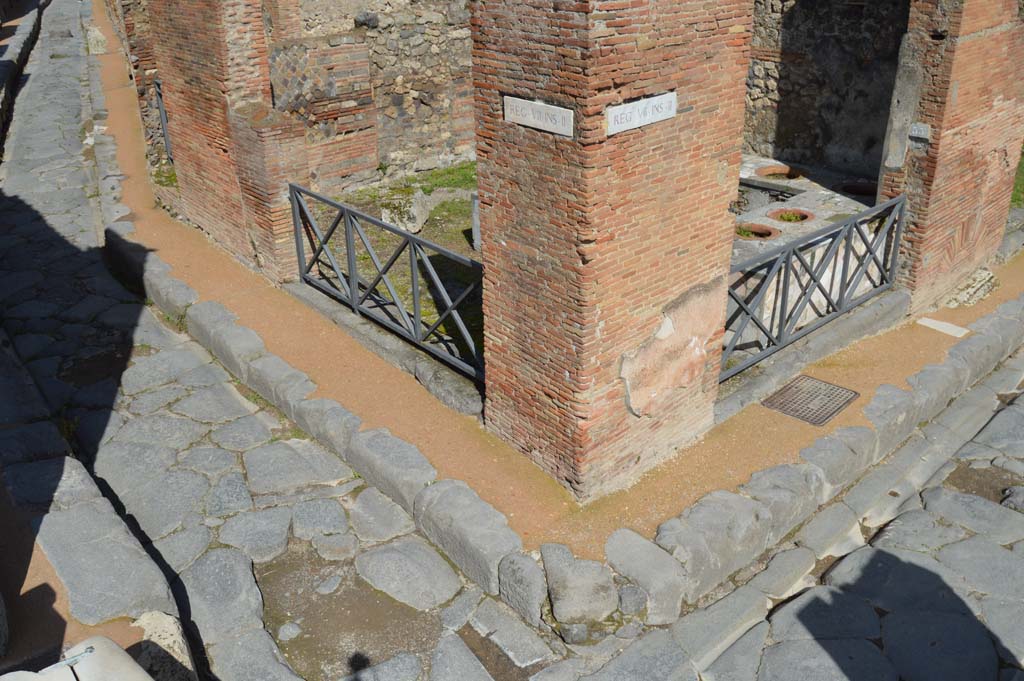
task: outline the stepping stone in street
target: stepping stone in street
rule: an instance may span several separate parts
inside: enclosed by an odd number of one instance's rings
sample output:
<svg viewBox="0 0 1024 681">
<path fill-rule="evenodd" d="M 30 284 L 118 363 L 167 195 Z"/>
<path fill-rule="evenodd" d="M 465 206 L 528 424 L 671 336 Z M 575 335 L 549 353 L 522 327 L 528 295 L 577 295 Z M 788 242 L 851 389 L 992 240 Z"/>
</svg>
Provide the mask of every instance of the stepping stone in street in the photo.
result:
<svg viewBox="0 0 1024 681">
<path fill-rule="evenodd" d="M 462 586 L 456 574 L 436 550 L 419 537 L 409 536 L 372 549 L 358 556 L 355 562 L 357 573 L 373 587 L 386 593 L 396 600 L 421 611 L 433 609 L 450 600 Z"/>
</svg>

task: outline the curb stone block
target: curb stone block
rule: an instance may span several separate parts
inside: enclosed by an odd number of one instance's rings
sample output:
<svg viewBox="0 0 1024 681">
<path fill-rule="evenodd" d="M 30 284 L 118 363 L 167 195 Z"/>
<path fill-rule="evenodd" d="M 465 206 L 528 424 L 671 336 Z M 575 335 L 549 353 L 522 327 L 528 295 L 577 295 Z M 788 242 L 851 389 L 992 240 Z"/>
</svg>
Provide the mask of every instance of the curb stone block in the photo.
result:
<svg viewBox="0 0 1024 681">
<path fill-rule="evenodd" d="M 798 544 L 811 550 L 819 560 L 830 556 L 842 556 L 865 544 L 860 528 L 857 516 L 843 503 L 837 503 L 825 509 L 800 530 L 796 540 Z"/>
<path fill-rule="evenodd" d="M 992 390 L 997 394 L 1016 394 L 1020 389 L 1020 385 L 1024 377 L 1024 370 L 1004 365 L 1003 368 L 997 370 L 991 374 L 979 384 Z"/>
<path fill-rule="evenodd" d="M 249 372 L 251 362 L 267 354 L 265 346 L 258 334 L 248 328 L 233 323 L 221 325 L 215 335 L 210 338 L 210 351 L 234 376 L 247 383 L 250 381 Z"/>
<path fill-rule="evenodd" d="M 149 611 L 157 610 L 177 615 L 177 608 L 163 575 L 105 498 L 76 504 L 67 511 L 52 511 L 44 516 L 33 519 L 36 540 L 67 590 L 71 615 L 82 624 L 95 625 L 121 617 L 137 617 Z M 107 569 L 97 570 L 96 565 L 104 565 Z"/>
<path fill-rule="evenodd" d="M 834 436 L 828 436 L 818 440 L 800 452 L 800 457 L 809 464 L 819 469 L 823 477 L 822 503 L 835 497 L 837 493 L 859 477 L 872 462 L 860 456 L 841 439 Z"/>
<path fill-rule="evenodd" d="M 864 426 L 848 426 L 834 432 L 831 436 L 843 441 L 858 458 L 871 464 L 877 464 L 886 453 L 879 454 L 879 435 L 871 428 Z"/>
<path fill-rule="evenodd" d="M 168 272 L 152 271 L 147 270 L 143 276 L 143 284 L 147 298 L 153 301 L 160 310 L 175 318 L 180 318 L 186 314 L 188 308 L 198 301 L 198 295 L 196 291 L 182 281 L 173 277 Z"/>
<path fill-rule="evenodd" d="M 548 588 L 544 572 L 534 559 L 523 553 L 510 553 L 501 560 L 498 567 L 499 585 L 499 594 L 503 601 L 519 614 L 530 626 L 539 627 L 541 620 L 541 609 L 544 601 L 547 597 Z"/>
<path fill-rule="evenodd" d="M 691 528 L 704 537 L 705 542 L 719 562 L 718 569 L 705 579 L 713 586 L 720 584 L 733 573 L 749 564 L 767 548 L 769 534 L 772 528 L 771 510 L 762 503 L 727 491 L 715 491 L 703 497 L 680 516 Z"/>
<path fill-rule="evenodd" d="M 668 553 L 682 566 L 685 583 L 685 600 L 689 603 L 695 602 L 699 597 L 714 588 L 721 572 L 719 558 L 709 546 L 703 534 L 692 527 L 681 517 L 669 519 L 659 526 L 654 540 L 655 544 Z"/>
<path fill-rule="evenodd" d="M 884 383 L 877 390 L 873 399 L 864 409 L 864 414 L 876 429 L 878 436 L 878 452 L 881 457 L 898 447 L 913 431 L 919 422 L 917 418 L 917 406 L 911 393 Z"/>
<path fill-rule="evenodd" d="M 975 332 L 991 338 L 996 344 L 992 352 L 997 352 L 997 358 L 992 368 L 1018 347 L 1024 339 L 1024 326 L 1020 319 L 1010 319 L 996 314 L 992 314 L 981 318 L 968 327 Z"/>
<path fill-rule="evenodd" d="M 815 567 L 817 557 L 814 552 L 807 548 L 800 547 L 780 552 L 772 557 L 766 568 L 755 576 L 748 584 L 772 599 L 787 599 L 804 588 L 813 584 L 813 579 L 807 577 Z"/>
<path fill-rule="evenodd" d="M 969 368 L 969 384 L 973 384 L 992 371 L 999 362 L 1005 355 L 1003 341 L 997 336 L 977 334 L 968 337 L 960 341 L 949 350 L 949 356 L 962 359 Z"/>
<path fill-rule="evenodd" d="M 185 318 L 188 333 L 200 344 L 207 349 L 213 346 L 213 339 L 218 337 L 223 330 L 235 324 L 237 316 L 220 303 L 213 301 L 204 301 L 190 306 L 186 313 Z"/>
<path fill-rule="evenodd" d="M 70 456 L 70 448 L 54 423 L 47 420 L 0 431 L 0 467 L 18 463 Z"/>
<path fill-rule="evenodd" d="M 769 626 L 767 622 L 761 622 L 748 631 L 705 670 L 701 674 L 702 681 L 755 681 L 763 650 L 767 641 Z"/>
<path fill-rule="evenodd" d="M 335 401 L 327 399 L 306 399 L 298 403 L 295 412 L 295 421 L 301 428 L 312 436 L 328 445 L 340 456 L 347 459 L 349 447 L 353 435 L 359 431 L 361 419 L 345 409 Z"/>
<path fill-rule="evenodd" d="M 815 466 L 804 464 L 788 464 L 774 467 L 755 473 L 747 484 L 741 486 L 740 491 L 745 495 L 765 505 L 771 513 L 771 529 L 766 545 L 774 545 L 788 534 L 814 512 L 826 500 L 825 483 L 821 470 Z M 843 449 L 849 451 L 843 444 Z"/>
<path fill-rule="evenodd" d="M 297 404 L 317 389 L 315 384 L 302 372 L 295 369 L 281 358 L 272 354 L 267 354 L 249 363 L 247 378 L 250 387 L 294 420 L 297 410 Z M 195 309 L 195 305 L 189 312 Z"/>
<path fill-rule="evenodd" d="M 935 422 L 947 428 L 960 436 L 970 440 L 983 428 L 993 416 L 1000 404 L 998 398 L 994 392 L 988 388 L 981 386 L 977 386 L 957 398 L 941 413 L 935 418 Z"/>
<path fill-rule="evenodd" d="M 521 538 L 508 526 L 506 517 L 484 501 L 463 481 L 445 480 L 426 487 L 416 496 L 413 515 L 418 528 L 434 543 L 471 579 L 493 596 L 499 593 L 498 565 L 506 555 L 522 550 Z"/>
<path fill-rule="evenodd" d="M 603 620 L 618 608 L 618 592 L 613 581 L 612 573 L 607 566 L 595 561 L 576 559 L 568 547 L 560 544 L 543 544 L 540 549 L 547 577 L 548 591 L 551 597 L 553 615 L 558 622 L 570 624 L 596 622 Z"/>
<path fill-rule="evenodd" d="M 674 639 L 688 656 L 698 671 L 703 671 L 746 632 L 764 619 L 768 612 L 770 600 L 758 590 L 746 586 L 739 588 L 707 608 L 696 611 L 682 618 L 672 626 L 671 631 Z"/>
<path fill-rule="evenodd" d="M 379 489 L 412 515 L 417 494 L 436 479 L 436 470 L 415 446 L 391 435 L 385 428 L 356 433 L 352 438 L 347 453 L 348 462 L 369 484 Z"/>
<path fill-rule="evenodd" d="M 948 405 L 949 396 L 957 393 L 956 389 L 960 382 L 960 378 L 952 367 L 944 365 L 930 365 L 907 379 L 907 383 L 912 387 L 915 400 L 918 406 L 919 414 L 920 421 L 930 421 Z"/>
<path fill-rule="evenodd" d="M 684 598 L 689 601 L 696 598 L 697 583 L 680 562 L 657 545 L 629 529 L 619 529 L 610 536 L 606 543 L 605 550 L 609 564 L 620 574 L 634 582 L 648 594 L 648 603 L 646 623 L 650 625 L 670 624 L 678 619 Z"/>
</svg>

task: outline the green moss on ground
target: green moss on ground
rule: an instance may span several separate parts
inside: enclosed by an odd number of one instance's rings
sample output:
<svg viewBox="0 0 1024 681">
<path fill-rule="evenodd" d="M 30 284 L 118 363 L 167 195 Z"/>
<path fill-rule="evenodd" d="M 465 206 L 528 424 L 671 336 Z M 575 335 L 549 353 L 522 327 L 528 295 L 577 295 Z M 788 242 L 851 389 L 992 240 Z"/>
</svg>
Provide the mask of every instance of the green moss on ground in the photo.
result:
<svg viewBox="0 0 1024 681">
<path fill-rule="evenodd" d="M 1017 208 L 1024 208 L 1024 152 L 1022 155 L 1014 185 L 1011 201 L 1011 206 Z"/>
<path fill-rule="evenodd" d="M 153 181 L 158 185 L 164 187 L 169 187 L 178 188 L 178 182 L 175 169 L 173 165 L 167 163 L 160 166 L 153 171 Z"/>
</svg>

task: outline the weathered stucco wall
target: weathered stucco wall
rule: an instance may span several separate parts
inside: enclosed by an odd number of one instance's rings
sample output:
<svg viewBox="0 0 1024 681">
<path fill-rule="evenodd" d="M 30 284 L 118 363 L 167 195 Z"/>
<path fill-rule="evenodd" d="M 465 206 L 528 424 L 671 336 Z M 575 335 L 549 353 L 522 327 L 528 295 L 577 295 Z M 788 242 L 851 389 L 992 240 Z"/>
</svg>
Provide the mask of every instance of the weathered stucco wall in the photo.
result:
<svg viewBox="0 0 1024 681">
<path fill-rule="evenodd" d="M 796 162 L 825 165 L 873 178 L 879 172 L 892 92 L 896 76 L 900 42 L 907 29 L 909 0 L 755 0 L 755 19 L 746 108 L 745 147 L 750 152 Z"/>
</svg>

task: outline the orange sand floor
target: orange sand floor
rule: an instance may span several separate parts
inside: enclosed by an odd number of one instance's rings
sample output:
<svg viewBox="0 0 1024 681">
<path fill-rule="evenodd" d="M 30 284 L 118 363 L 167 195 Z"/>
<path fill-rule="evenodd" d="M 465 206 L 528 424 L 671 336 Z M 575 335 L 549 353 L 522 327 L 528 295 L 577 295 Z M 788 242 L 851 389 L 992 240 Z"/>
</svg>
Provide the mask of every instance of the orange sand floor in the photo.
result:
<svg viewBox="0 0 1024 681">
<path fill-rule="evenodd" d="M 119 164 L 124 175 L 124 202 L 131 208 L 137 231 L 133 238 L 159 254 L 203 299 L 219 301 L 239 316 L 239 323 L 258 331 L 268 349 L 309 375 L 319 388 L 316 396 L 334 399 L 363 419 L 364 428 L 383 427 L 418 446 L 437 469 L 440 476 L 465 480 L 479 495 L 504 513 L 530 550 L 545 542 L 565 542 L 580 556 L 602 558 L 605 538 L 623 525 L 651 537 L 657 525 L 712 490 L 736 488 L 758 470 L 797 460 L 799 451 L 833 429 L 864 422 L 862 410 L 882 382 L 905 387 L 905 379 L 929 363 L 941 362 L 955 338 L 909 323 L 883 335 L 866 339 L 806 369 L 807 374 L 857 390 L 862 397 L 826 427 L 816 428 L 753 405 L 641 479 L 634 487 L 580 507 L 568 492 L 512 448 L 484 430 L 474 419 L 457 414 L 440 405 L 414 378 L 384 361 L 330 322 L 231 257 L 199 231 L 176 221 L 156 206 L 148 178 L 143 136 L 134 89 L 101 0 L 93 0 L 96 21 L 109 42 L 108 53 L 100 58 L 109 114 L 107 132 L 117 139 Z M 970 309 L 937 311 L 932 317 L 964 325 L 1024 291 L 1024 258 L 998 269 L 1001 286 L 993 295 Z"/>
</svg>

